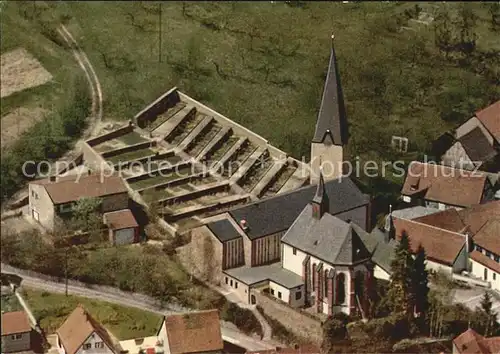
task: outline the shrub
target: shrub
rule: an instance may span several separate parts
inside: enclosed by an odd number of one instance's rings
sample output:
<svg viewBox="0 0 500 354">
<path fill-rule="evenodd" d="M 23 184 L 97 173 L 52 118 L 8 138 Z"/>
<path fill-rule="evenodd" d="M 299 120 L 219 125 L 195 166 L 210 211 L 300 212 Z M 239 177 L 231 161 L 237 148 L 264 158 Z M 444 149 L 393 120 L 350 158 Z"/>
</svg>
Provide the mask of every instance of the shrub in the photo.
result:
<svg viewBox="0 0 500 354">
<path fill-rule="evenodd" d="M 261 336 L 263 335 L 263 331 L 260 323 L 251 310 L 247 309 L 241 308 L 232 302 L 226 301 L 221 310 L 221 319 L 233 323 L 243 332 L 248 334 L 255 333 Z"/>
</svg>

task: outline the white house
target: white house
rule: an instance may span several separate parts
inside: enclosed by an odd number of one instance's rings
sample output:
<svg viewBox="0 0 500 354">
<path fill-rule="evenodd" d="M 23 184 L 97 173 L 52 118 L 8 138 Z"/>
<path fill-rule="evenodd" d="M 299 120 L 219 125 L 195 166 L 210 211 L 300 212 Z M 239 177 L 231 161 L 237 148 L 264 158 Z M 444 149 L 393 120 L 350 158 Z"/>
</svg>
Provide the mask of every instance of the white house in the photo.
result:
<svg viewBox="0 0 500 354">
<path fill-rule="evenodd" d="M 500 291 L 500 219 L 494 219 L 487 222 L 478 232 L 474 237 L 474 251 L 470 254 L 471 268 L 471 273 L 475 276 L 489 282 L 494 290 Z"/>
<path fill-rule="evenodd" d="M 79 304 L 57 331 L 57 346 L 60 354 L 84 354 L 88 353 L 109 354 L 118 354 L 121 350 L 112 340 L 106 329 L 98 322 Z"/>
</svg>

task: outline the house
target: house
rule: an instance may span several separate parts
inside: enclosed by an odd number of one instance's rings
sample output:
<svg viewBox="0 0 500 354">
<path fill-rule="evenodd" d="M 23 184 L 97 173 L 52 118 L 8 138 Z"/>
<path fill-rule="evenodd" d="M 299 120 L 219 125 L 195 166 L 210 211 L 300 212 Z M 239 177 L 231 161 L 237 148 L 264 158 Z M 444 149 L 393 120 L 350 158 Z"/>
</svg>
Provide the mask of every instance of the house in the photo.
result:
<svg viewBox="0 0 500 354">
<path fill-rule="evenodd" d="M 112 354 L 110 353 L 118 354 L 120 351 L 119 345 L 114 342 L 105 328 L 98 322 L 84 309 L 82 305 L 78 305 L 59 328 L 56 332 L 57 338 L 57 347 L 60 353 L 64 354 L 105 353 Z"/>
<path fill-rule="evenodd" d="M 496 290 L 500 292 L 500 212 L 496 219 L 489 220 L 474 236 L 474 251 L 470 254 L 471 266 L 471 274 L 486 281 L 490 282 L 492 289 Z"/>
<path fill-rule="evenodd" d="M 131 243 L 139 242 L 139 226 L 132 212 L 128 208 L 103 214 L 103 221 L 105 225 L 107 225 L 109 232 L 109 240 L 111 244 L 116 245 L 130 244 Z"/>
<path fill-rule="evenodd" d="M 98 173 L 81 176 L 75 175 L 70 175 L 62 177 L 56 176 L 52 176 L 48 178 L 34 181 L 29 183 L 29 212 L 32 218 L 47 229 L 53 230 L 55 222 L 56 216 L 65 219 L 70 215 L 76 202 L 82 198 L 101 198 L 101 208 L 100 212 L 104 213 L 128 208 L 129 202 L 128 191 L 121 177 L 117 176 L 113 176 L 107 177 Z"/>
<path fill-rule="evenodd" d="M 14 312 L 10 312 L 2 313 L 1 320 L 1 352 L 4 353 L 27 352 L 31 351 L 32 329 L 27 314 L 23 311 L 16 311 Z"/>
<path fill-rule="evenodd" d="M 414 161 L 409 165 L 408 170 L 401 193 L 404 201 L 408 203 L 414 203 L 442 210 L 453 207 L 459 209 L 469 207 L 475 204 L 479 204 L 494 199 L 494 194 L 493 187 L 485 173 L 475 172 L 445 166 Z"/>
<path fill-rule="evenodd" d="M 400 210 L 391 212 L 388 216 L 385 229 L 386 234 L 391 227 L 395 227 L 395 234 L 400 238 L 403 231 L 407 232 L 413 249 L 420 244 L 425 248 L 428 259 L 428 267 L 435 270 L 442 269 L 448 272 L 458 272 L 471 269 L 472 274 L 477 277 L 491 282 L 493 287 L 498 286 L 496 282 L 498 275 L 494 275 L 498 270 L 498 256 L 500 251 L 497 246 L 498 242 L 500 218 L 500 201 L 491 201 L 486 203 L 474 205 L 469 208 L 458 210 L 453 208 L 426 214 L 421 212 Z M 470 258 L 471 268 L 464 260 L 464 256 Z"/>
<path fill-rule="evenodd" d="M 477 112 L 474 116 L 459 127 L 452 133 L 447 133 L 440 137 L 434 144 L 434 153 L 441 158 L 441 163 L 444 165 L 472 170 L 478 168 L 486 171 L 497 172 L 500 168 L 500 100 L 482 110 Z"/>
<path fill-rule="evenodd" d="M 165 353 L 176 354 L 203 353 L 218 353 L 222 352 L 224 346 L 221 333 L 219 315 L 217 310 L 210 310 L 208 311 L 192 312 L 165 316 L 157 335 L 160 342 L 164 346 Z"/>
<path fill-rule="evenodd" d="M 453 340 L 452 345 L 453 354 L 491 354 L 500 352 L 500 337 L 494 337 L 486 338 L 476 332 L 472 329 L 468 329 L 468 330 L 461 334 Z"/>
</svg>

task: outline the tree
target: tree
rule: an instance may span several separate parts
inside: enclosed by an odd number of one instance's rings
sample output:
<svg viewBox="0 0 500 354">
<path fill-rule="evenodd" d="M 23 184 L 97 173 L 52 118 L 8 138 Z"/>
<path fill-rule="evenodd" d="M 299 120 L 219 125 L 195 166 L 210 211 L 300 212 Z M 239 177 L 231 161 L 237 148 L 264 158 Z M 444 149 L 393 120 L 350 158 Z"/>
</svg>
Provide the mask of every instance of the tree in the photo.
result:
<svg viewBox="0 0 500 354">
<path fill-rule="evenodd" d="M 82 230 L 90 233 L 90 239 L 95 242 L 99 242 L 102 241 L 102 231 L 103 227 L 102 216 L 99 211 L 101 204 L 101 200 L 98 198 L 82 198 L 77 201 L 73 211 L 73 215 L 70 221 L 71 223 L 70 228 L 75 231 L 78 230 Z"/>
<path fill-rule="evenodd" d="M 435 33 L 435 43 L 439 50 L 444 53 L 447 60 L 450 53 L 453 49 L 455 45 L 455 38 L 451 18 L 448 11 L 446 9 L 442 9 L 438 14 L 436 18 L 434 27 Z"/>
<path fill-rule="evenodd" d="M 426 254 L 424 248 L 420 245 L 419 245 L 414 262 L 414 266 L 413 270 L 412 279 L 413 284 L 412 289 L 414 293 L 415 303 L 415 307 L 416 313 L 425 313 L 429 307 L 428 296 L 429 292 L 428 281 L 428 272 L 426 269 Z"/>
<path fill-rule="evenodd" d="M 414 267 L 414 261 L 410 249 L 410 244 L 407 232 L 403 232 L 401 239 L 395 250 L 395 256 L 391 263 L 392 274 L 391 275 L 391 281 L 387 295 L 388 297 L 389 306 L 393 313 L 397 313 L 404 312 L 408 314 L 412 313 L 413 305 L 414 302 L 412 290 L 412 275 Z"/>
<path fill-rule="evenodd" d="M 477 35 L 475 29 L 477 22 L 477 16 L 472 9 L 469 4 L 464 3 L 460 8 L 459 14 L 458 25 L 460 33 L 458 48 L 464 55 L 468 57 L 475 50 L 476 46 Z"/>
<path fill-rule="evenodd" d="M 490 4 L 489 8 L 489 12 L 491 16 L 491 29 L 496 32 L 499 31 L 500 27 L 500 3 L 496 2 L 494 2 Z"/>
<path fill-rule="evenodd" d="M 493 311 L 492 307 L 492 303 L 491 296 L 488 291 L 485 291 L 480 303 L 478 311 L 480 313 L 482 325 L 484 329 L 484 336 L 489 336 L 495 333 L 498 329 L 497 316 L 496 312 Z"/>
</svg>

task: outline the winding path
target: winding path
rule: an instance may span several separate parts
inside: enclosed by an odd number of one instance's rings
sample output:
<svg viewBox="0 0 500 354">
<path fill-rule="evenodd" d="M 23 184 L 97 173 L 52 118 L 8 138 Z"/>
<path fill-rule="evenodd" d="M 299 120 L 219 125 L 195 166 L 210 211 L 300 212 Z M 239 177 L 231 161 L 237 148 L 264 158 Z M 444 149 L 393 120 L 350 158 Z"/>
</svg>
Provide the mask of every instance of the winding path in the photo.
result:
<svg viewBox="0 0 500 354">
<path fill-rule="evenodd" d="M 185 311 L 189 311 L 189 309 L 184 309 L 174 305 L 168 305 L 162 306 L 155 299 L 145 295 L 122 291 L 117 288 L 108 287 L 82 283 L 73 281 L 69 281 L 68 290 L 69 294 L 87 297 L 96 300 L 104 301 L 125 306 L 133 307 L 163 315 Z M 1 263 L 1 271 L 7 273 L 14 274 L 22 278 L 21 287 L 33 288 L 58 293 L 65 293 L 65 286 L 64 282 L 49 280 L 51 277 L 33 272 L 20 269 Z M 242 333 L 231 324 L 221 320 L 221 330 L 223 340 L 252 351 L 275 349 L 275 343 L 271 341 L 261 340 L 250 337 Z"/>
<path fill-rule="evenodd" d="M 84 134 L 84 139 L 95 134 L 97 131 L 98 126 L 102 119 L 103 113 L 103 98 L 101 86 L 99 79 L 88 57 L 78 44 L 72 35 L 64 25 L 61 25 L 58 32 L 68 45 L 79 65 L 84 72 L 90 87 L 92 99 L 91 111 L 92 113 L 92 119 L 89 123 L 89 128 Z"/>
</svg>

